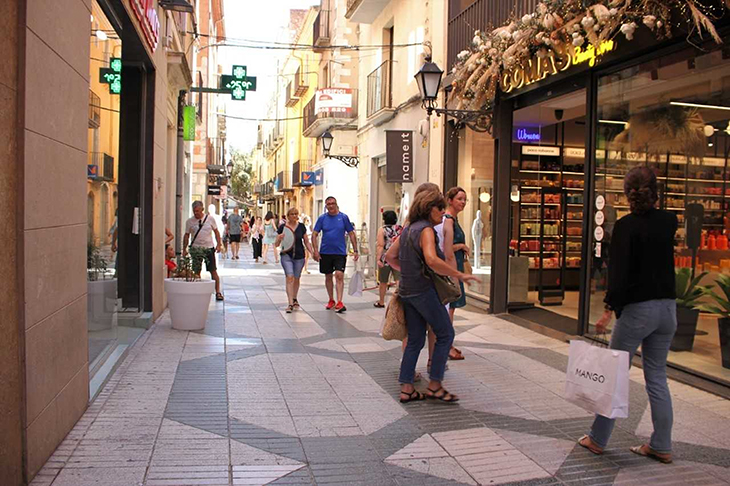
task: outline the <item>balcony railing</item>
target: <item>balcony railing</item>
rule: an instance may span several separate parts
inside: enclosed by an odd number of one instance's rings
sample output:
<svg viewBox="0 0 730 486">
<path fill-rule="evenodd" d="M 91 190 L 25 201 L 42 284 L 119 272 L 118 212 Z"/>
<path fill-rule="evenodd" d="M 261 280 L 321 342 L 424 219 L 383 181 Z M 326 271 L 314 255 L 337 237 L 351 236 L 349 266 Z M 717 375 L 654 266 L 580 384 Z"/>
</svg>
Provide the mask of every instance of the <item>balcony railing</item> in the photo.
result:
<svg viewBox="0 0 730 486">
<path fill-rule="evenodd" d="M 313 26 L 313 40 L 314 48 L 328 46 L 330 43 L 330 29 L 329 16 L 330 12 L 327 10 L 320 10 L 320 11 L 315 19 Z"/>
<path fill-rule="evenodd" d="M 303 133 L 305 137 L 318 137 L 331 127 L 339 125 L 346 125 L 358 118 L 358 90 L 351 88 L 352 101 L 350 107 L 343 107 L 332 109 L 321 109 L 319 114 L 316 110 L 316 101 L 322 90 L 318 90 L 314 97 L 308 102 L 304 109 L 303 118 Z"/>
<path fill-rule="evenodd" d="M 294 82 L 290 82 L 287 86 L 286 91 L 286 97 L 285 106 L 289 107 L 293 107 L 299 102 L 299 98 L 294 95 L 295 86 L 294 88 L 293 83 Z"/>
<path fill-rule="evenodd" d="M 311 172 L 313 161 L 311 160 L 299 160 L 293 164 L 292 169 L 292 186 L 296 187 L 299 186 L 305 186 L 312 185 L 313 181 L 309 182 L 303 180 L 302 175 L 303 172 Z"/>
<path fill-rule="evenodd" d="M 294 96 L 301 98 L 307 91 L 309 87 L 307 83 L 307 76 L 302 74 L 301 67 L 297 69 L 294 78 L 294 86 L 295 90 L 294 92 Z"/>
<path fill-rule="evenodd" d="M 97 180 L 112 181 L 114 180 L 114 157 L 102 152 L 90 152 L 87 173 L 89 179 Z"/>
<path fill-rule="evenodd" d="M 475 30 L 484 30 L 502 25 L 513 12 L 518 18 L 526 13 L 530 13 L 535 11 L 538 0 L 476 0 L 475 2 L 451 19 L 448 25 L 448 46 L 447 71 L 451 69 L 455 63 L 457 54 L 471 45 Z M 449 0 L 452 4 L 459 0 Z"/>
<path fill-rule="evenodd" d="M 367 116 L 368 118 L 379 112 L 385 108 L 392 108 L 391 71 L 391 61 L 388 60 L 383 63 L 371 73 L 367 77 Z"/>
<path fill-rule="evenodd" d="M 101 102 L 100 97 L 93 92 L 94 91 L 89 90 L 89 128 L 100 128 L 100 112 Z"/>
</svg>

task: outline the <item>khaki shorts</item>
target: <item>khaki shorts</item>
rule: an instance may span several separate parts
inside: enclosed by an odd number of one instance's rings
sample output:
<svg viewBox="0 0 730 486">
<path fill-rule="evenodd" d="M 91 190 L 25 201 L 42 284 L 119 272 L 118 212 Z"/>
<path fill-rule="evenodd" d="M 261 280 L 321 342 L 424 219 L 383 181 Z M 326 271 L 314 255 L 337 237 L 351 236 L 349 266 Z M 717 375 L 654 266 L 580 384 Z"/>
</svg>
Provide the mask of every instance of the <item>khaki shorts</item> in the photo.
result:
<svg viewBox="0 0 730 486">
<path fill-rule="evenodd" d="M 389 278 L 392 274 L 393 280 L 396 281 L 400 280 L 400 272 L 394 269 L 387 265 L 383 267 L 378 267 L 378 283 L 388 283 Z"/>
</svg>

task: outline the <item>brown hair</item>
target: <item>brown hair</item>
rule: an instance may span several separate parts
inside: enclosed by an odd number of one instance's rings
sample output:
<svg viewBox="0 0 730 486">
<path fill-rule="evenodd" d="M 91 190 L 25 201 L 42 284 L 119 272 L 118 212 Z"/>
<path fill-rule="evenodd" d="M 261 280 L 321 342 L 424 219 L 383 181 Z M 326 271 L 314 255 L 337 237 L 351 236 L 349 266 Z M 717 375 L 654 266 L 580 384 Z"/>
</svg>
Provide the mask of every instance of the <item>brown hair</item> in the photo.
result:
<svg viewBox="0 0 730 486">
<path fill-rule="evenodd" d="M 428 220 L 433 207 L 439 207 L 440 209 L 444 209 L 446 204 L 444 197 L 439 191 L 428 190 L 424 190 L 417 193 L 409 210 L 408 219 L 409 223 L 411 224 L 424 219 Z"/>
<path fill-rule="evenodd" d="M 466 192 L 462 187 L 458 186 L 449 189 L 445 195 L 447 202 L 453 200 L 460 192 L 464 192 L 466 195 Z"/>
<path fill-rule="evenodd" d="M 288 209 L 287 214 L 286 212 L 287 217 L 291 215 L 291 214 L 295 212 L 298 214 L 299 214 L 299 210 L 295 207 L 292 207 Z"/>
<path fill-rule="evenodd" d="M 637 214 L 644 214 L 654 207 L 658 199 L 658 187 L 656 175 L 651 169 L 645 166 L 641 166 L 630 170 L 626 176 L 624 182 L 624 192 L 628 199 L 631 211 Z"/>
<path fill-rule="evenodd" d="M 414 194 L 414 198 L 419 194 L 422 192 L 427 191 L 431 191 L 440 192 L 440 188 L 437 184 L 429 182 L 425 182 L 418 186 L 415 193 Z"/>
</svg>

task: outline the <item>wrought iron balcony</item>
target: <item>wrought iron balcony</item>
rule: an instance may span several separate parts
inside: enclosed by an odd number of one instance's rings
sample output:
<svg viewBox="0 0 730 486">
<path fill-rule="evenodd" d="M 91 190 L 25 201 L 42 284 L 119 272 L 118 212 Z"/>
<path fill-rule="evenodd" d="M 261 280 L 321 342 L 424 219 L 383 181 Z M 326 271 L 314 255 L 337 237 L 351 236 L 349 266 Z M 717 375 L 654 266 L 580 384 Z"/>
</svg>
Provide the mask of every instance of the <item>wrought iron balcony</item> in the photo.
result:
<svg viewBox="0 0 730 486">
<path fill-rule="evenodd" d="M 392 115 L 392 101 L 391 74 L 392 62 L 389 60 L 384 62 L 377 68 L 367 76 L 367 115 L 368 119 L 385 117 L 386 118 Z M 378 120 L 369 120 L 377 124 Z"/>
<path fill-rule="evenodd" d="M 89 159 L 87 169 L 87 176 L 89 179 L 101 181 L 114 181 L 114 157 L 108 154 L 101 152 L 89 152 Z"/>
<path fill-rule="evenodd" d="M 329 24 L 330 14 L 329 10 L 320 10 L 313 24 L 313 47 L 315 51 L 319 51 L 318 47 L 330 46 L 330 22 Z"/>
<path fill-rule="evenodd" d="M 334 127 L 348 125 L 356 121 L 358 114 L 358 90 L 354 89 L 325 88 L 319 90 L 304 108 L 303 133 L 304 137 L 318 137 L 328 130 Z M 342 97 L 340 101 L 333 99 L 338 96 Z M 320 101 L 317 111 L 317 101 L 318 97 Z M 349 99 L 348 103 L 340 102 Z"/>
<path fill-rule="evenodd" d="M 92 90 L 89 90 L 89 128 L 100 128 L 100 109 L 101 101 L 99 96 L 95 94 Z"/>
</svg>

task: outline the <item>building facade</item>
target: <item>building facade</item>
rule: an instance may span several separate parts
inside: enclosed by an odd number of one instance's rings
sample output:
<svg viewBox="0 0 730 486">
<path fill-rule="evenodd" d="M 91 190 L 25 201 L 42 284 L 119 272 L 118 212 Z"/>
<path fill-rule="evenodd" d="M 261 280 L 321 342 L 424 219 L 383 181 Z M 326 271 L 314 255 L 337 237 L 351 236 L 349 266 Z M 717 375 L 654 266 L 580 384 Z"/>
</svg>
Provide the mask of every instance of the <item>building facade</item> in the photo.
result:
<svg viewBox="0 0 730 486">
<path fill-rule="evenodd" d="M 0 193 L 8 213 L 2 224 L 8 236 L 9 263 L 3 270 L 4 305 L 0 356 L 4 385 L 0 400 L 3 440 L 0 468 L 3 484 L 22 484 L 32 479 L 78 419 L 138 334 L 164 310 L 163 280 L 165 230 L 174 212 L 175 171 L 170 162 L 176 159 L 177 91 L 190 87 L 188 44 L 192 41 L 190 15 L 164 11 L 155 1 L 119 0 L 73 1 L 67 2 L 2 2 L 0 12 L 10 33 L 0 41 L 0 50 L 6 60 L 0 76 L 0 90 L 5 101 L 0 130 L 9 142 L 0 154 Z"/>
</svg>

